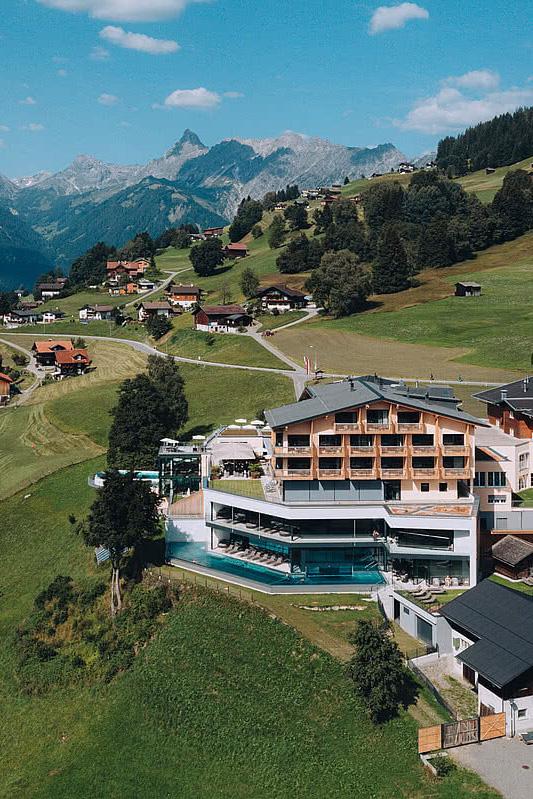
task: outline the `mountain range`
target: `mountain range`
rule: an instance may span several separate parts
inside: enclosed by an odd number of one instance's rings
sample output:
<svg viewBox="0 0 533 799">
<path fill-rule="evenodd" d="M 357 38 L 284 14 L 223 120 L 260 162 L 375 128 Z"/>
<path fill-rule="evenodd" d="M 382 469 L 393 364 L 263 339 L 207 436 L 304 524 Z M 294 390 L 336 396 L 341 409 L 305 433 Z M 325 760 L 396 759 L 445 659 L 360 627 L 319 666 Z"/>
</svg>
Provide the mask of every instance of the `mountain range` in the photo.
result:
<svg viewBox="0 0 533 799">
<path fill-rule="evenodd" d="M 0 176 L 0 286 L 13 287 L 30 282 L 48 263 L 68 267 L 72 260 L 99 240 L 121 246 L 138 231 L 146 230 L 155 236 L 168 227 L 190 222 L 205 226 L 225 224 L 231 220 L 241 199 L 247 196 L 260 198 L 268 191 L 279 190 L 289 183 L 307 187 L 340 182 L 347 176 L 354 179 L 364 174 L 389 171 L 405 159 L 405 155 L 390 143 L 371 148 L 350 147 L 292 132 L 270 139 L 228 139 L 207 148 L 193 131 L 185 130 L 180 139 L 162 156 L 143 164 L 125 165 L 109 164 L 87 155 L 80 155 L 66 168 L 56 173 L 43 172 L 11 180 Z"/>
</svg>

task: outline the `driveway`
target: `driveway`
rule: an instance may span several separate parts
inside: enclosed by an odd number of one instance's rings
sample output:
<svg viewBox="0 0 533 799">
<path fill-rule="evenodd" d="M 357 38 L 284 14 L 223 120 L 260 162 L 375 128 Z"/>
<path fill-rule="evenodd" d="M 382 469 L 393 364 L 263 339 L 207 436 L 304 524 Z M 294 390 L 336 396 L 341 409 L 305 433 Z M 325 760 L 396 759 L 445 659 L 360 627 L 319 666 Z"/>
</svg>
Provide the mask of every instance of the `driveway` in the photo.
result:
<svg viewBox="0 0 533 799">
<path fill-rule="evenodd" d="M 459 764 L 479 774 L 483 781 L 500 792 L 505 799 L 533 799 L 533 746 L 526 746 L 517 738 L 501 738 L 476 744 L 472 744 L 447 750 Z"/>
</svg>

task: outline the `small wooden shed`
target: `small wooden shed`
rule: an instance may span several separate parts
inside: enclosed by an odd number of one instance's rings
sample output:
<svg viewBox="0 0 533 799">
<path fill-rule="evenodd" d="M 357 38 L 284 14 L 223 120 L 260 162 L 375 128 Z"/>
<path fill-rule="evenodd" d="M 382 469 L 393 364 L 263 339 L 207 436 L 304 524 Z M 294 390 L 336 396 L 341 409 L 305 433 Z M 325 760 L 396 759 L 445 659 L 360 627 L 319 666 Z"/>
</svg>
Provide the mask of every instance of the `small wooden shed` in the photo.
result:
<svg viewBox="0 0 533 799">
<path fill-rule="evenodd" d="M 477 283 L 473 282 L 459 282 L 455 284 L 455 296 L 462 297 L 481 296 L 481 285 Z"/>
</svg>

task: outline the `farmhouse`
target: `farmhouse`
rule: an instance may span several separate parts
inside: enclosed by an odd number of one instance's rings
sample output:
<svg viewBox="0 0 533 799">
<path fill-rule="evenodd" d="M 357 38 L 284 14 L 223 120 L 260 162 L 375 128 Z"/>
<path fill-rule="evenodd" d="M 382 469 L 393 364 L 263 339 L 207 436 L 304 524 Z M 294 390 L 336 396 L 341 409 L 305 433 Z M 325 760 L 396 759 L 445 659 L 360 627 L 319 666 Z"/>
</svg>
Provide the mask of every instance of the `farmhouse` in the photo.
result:
<svg viewBox="0 0 533 799">
<path fill-rule="evenodd" d="M 533 439 L 533 378 L 527 377 L 520 380 L 475 394 L 474 397 L 487 404 L 487 413 L 490 424 L 499 428 L 509 434 L 518 438 Z"/>
<path fill-rule="evenodd" d="M 143 276 L 146 270 L 150 269 L 150 262 L 144 258 L 139 258 L 133 261 L 121 260 L 108 260 L 106 265 L 107 273 L 107 280 L 116 282 L 120 276 L 126 276 L 133 279 Z"/>
<path fill-rule="evenodd" d="M 213 227 L 211 228 L 207 228 L 203 230 L 203 236 L 205 239 L 216 238 L 222 236 L 224 231 L 224 227 Z"/>
<path fill-rule="evenodd" d="M 136 294 L 139 289 L 138 283 L 134 281 L 130 281 L 126 283 L 121 285 L 109 285 L 108 291 L 111 296 L 122 296 Z"/>
<path fill-rule="evenodd" d="M 4 405 L 8 403 L 10 398 L 11 392 L 11 387 L 13 383 L 13 379 L 4 373 L 0 372 L 0 405 Z"/>
<path fill-rule="evenodd" d="M 479 714 L 483 716 L 505 711 L 508 735 L 532 728 L 533 716 L 533 598 L 515 590 L 501 585 L 491 580 L 484 580 L 475 587 L 443 606 L 440 612 L 449 624 L 455 668 L 477 691 Z"/>
<path fill-rule="evenodd" d="M 140 322 L 144 322 L 151 317 L 155 316 L 170 317 L 173 312 L 171 305 L 166 300 L 164 301 L 141 302 L 138 307 L 138 319 Z"/>
<path fill-rule="evenodd" d="M 277 311 L 281 313 L 291 310 L 299 309 L 306 306 L 306 296 L 303 292 L 280 285 L 275 284 L 263 287 L 260 287 L 256 294 L 256 298 L 260 299 L 262 308 L 268 311 Z"/>
<path fill-rule="evenodd" d="M 153 291 L 155 287 L 155 282 L 150 280 L 146 278 L 142 278 L 138 280 L 138 288 L 139 292 L 144 292 Z"/>
<path fill-rule="evenodd" d="M 195 329 L 208 332 L 229 333 L 238 333 L 240 328 L 247 327 L 252 323 L 252 319 L 241 305 L 204 306 L 196 308 L 193 312 Z"/>
<path fill-rule="evenodd" d="M 43 315 L 36 309 L 14 309 L 4 316 L 4 321 L 7 326 L 15 326 L 39 323 L 43 321 Z"/>
<path fill-rule="evenodd" d="M 494 568 L 496 573 L 512 580 L 521 580 L 530 578 L 533 574 L 533 544 L 520 537 L 512 535 L 506 535 L 498 541 L 492 547 L 492 555 L 494 562 Z"/>
<path fill-rule="evenodd" d="M 112 319 L 114 307 L 111 305 L 98 304 L 90 305 L 88 304 L 79 309 L 79 321 L 108 320 Z"/>
<path fill-rule="evenodd" d="M 200 302 L 201 294 L 201 289 L 198 287 L 191 284 L 187 285 L 179 284 L 172 284 L 167 288 L 166 292 L 169 302 L 174 306 L 178 306 L 184 309 L 190 309 Z"/>
<path fill-rule="evenodd" d="M 473 282 L 459 282 L 455 284 L 455 296 L 462 297 L 481 296 L 481 285 L 477 283 Z"/>
<path fill-rule="evenodd" d="M 234 259 L 244 257 L 248 254 L 248 249 L 247 245 L 240 243 L 230 243 L 224 247 L 224 254 L 226 258 Z"/>
<path fill-rule="evenodd" d="M 55 367 L 54 378 L 61 379 L 64 377 L 83 374 L 91 364 L 88 354 L 87 349 L 73 349 L 69 350 L 60 350 L 55 353 Z"/>
<path fill-rule="evenodd" d="M 53 323 L 59 320 L 64 318 L 66 314 L 62 311 L 57 308 L 54 310 L 47 310 L 42 312 L 42 320 L 43 324 L 48 324 Z"/>
<path fill-rule="evenodd" d="M 55 365 L 56 355 L 59 352 L 72 351 L 74 348 L 71 341 L 67 340 L 49 340 L 47 341 L 39 340 L 34 342 L 31 349 L 37 362 L 41 366 L 51 366 Z"/>
<path fill-rule="evenodd" d="M 59 296 L 65 287 L 66 279 L 48 283 L 41 283 L 37 285 L 36 290 L 37 295 L 46 300 L 57 297 Z"/>
</svg>

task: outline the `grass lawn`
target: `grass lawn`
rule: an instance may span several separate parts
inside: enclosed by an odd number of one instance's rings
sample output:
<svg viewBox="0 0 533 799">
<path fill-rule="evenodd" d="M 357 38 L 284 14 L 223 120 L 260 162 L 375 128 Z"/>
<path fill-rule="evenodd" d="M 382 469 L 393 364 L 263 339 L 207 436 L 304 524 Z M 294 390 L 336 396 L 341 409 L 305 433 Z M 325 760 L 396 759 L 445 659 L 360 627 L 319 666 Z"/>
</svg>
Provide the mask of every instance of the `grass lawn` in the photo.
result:
<svg viewBox="0 0 533 799">
<path fill-rule="evenodd" d="M 265 500 L 261 480 L 242 480 L 216 479 L 209 482 L 210 488 L 242 496 Z"/>
<path fill-rule="evenodd" d="M 304 311 L 289 311 L 280 315 L 266 314 L 258 315 L 257 320 L 261 324 L 260 331 L 267 330 L 273 330 L 303 318 L 307 313 Z"/>
<path fill-rule="evenodd" d="M 516 494 L 522 500 L 521 507 L 533 507 L 533 488 L 529 488 L 521 491 Z"/>
<path fill-rule="evenodd" d="M 460 589 L 456 590 L 452 589 L 447 589 L 445 594 L 435 594 L 431 603 L 424 603 L 416 597 L 411 594 L 413 593 L 406 591 L 398 591 L 402 596 L 428 612 L 435 610 L 451 601 L 464 592 L 464 589 Z"/>
<path fill-rule="evenodd" d="M 78 310 L 87 304 L 113 305 L 114 306 L 122 305 L 135 297 L 131 296 L 129 297 L 121 296 L 111 296 L 106 289 L 98 290 L 91 290 L 87 289 L 63 298 L 52 298 L 41 305 L 38 310 L 54 310 L 58 308 L 67 314 L 68 317 L 78 320 Z"/>
<path fill-rule="evenodd" d="M 33 336 L 67 338 L 73 335 L 82 337 L 92 335 L 151 342 L 144 326 L 136 322 L 122 326 L 118 326 L 109 321 L 92 321 L 86 324 L 82 323 L 77 319 L 71 320 L 67 319 L 48 324 L 25 325 L 17 330 L 9 331 L 9 335 L 29 334 Z"/>
<path fill-rule="evenodd" d="M 0 650 L 0 695 L 2 702 L 0 794 L 11 799 L 105 796 L 116 799 L 152 796 L 266 798 L 285 799 L 297 785 L 300 798 L 345 797 L 460 799 L 474 793 L 481 799 L 497 797 L 474 776 L 461 770 L 436 783 L 424 772 L 416 753 L 416 722 L 407 714 L 377 729 L 366 720 L 337 659 L 300 637 L 292 628 L 244 602 L 209 591 L 184 589 L 178 610 L 170 614 L 163 631 L 141 653 L 130 671 L 96 690 L 82 686 L 54 689 L 38 697 L 19 693 L 12 637 L 14 630 L 30 610 L 34 596 L 58 573 L 79 577 L 95 569 L 92 555 L 70 531 L 67 516 L 84 512 L 95 493 L 86 486 L 86 475 L 103 465 L 97 460 L 55 473 L 35 486 L 28 501 L 19 494 L 5 502 L 3 534 L 0 540 L 3 567 L 0 588 L 0 633 L 5 644 Z M 293 597 L 281 599 L 289 613 L 307 614 L 310 623 L 336 624 L 332 614 L 307 612 L 296 606 L 318 601 L 327 605 L 333 597 Z"/>
<path fill-rule="evenodd" d="M 15 369 L 21 373 L 21 375 L 16 381 L 16 385 L 21 391 L 27 388 L 33 384 L 35 380 L 34 375 L 29 372 L 25 371 L 23 367 L 17 365 L 13 360 L 13 355 L 20 354 L 17 350 L 13 349 L 9 346 L 0 341 L 0 371 L 5 371 L 6 368 Z M 2 331 L 0 331 L 0 337 L 3 337 Z"/>
<path fill-rule="evenodd" d="M 519 582 L 514 582 L 503 577 L 499 575 L 494 574 L 487 578 L 504 586 L 533 597 L 533 586 L 529 586 L 523 583 Z"/>
<path fill-rule="evenodd" d="M 216 362 L 281 369 L 288 369 L 287 365 L 249 336 L 242 334 L 211 334 L 190 329 L 177 329 L 159 347 L 163 352 L 186 357 Z"/>
</svg>

